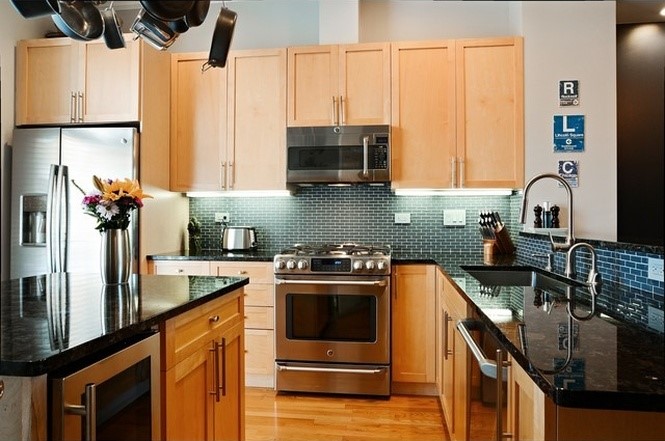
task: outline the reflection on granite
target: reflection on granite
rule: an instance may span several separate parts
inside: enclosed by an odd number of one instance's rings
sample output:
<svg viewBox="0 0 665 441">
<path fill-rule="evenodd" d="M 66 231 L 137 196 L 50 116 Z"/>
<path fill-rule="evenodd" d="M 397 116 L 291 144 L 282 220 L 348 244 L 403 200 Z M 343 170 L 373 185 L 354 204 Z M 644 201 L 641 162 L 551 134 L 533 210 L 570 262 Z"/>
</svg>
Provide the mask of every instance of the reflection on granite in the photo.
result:
<svg viewBox="0 0 665 441">
<path fill-rule="evenodd" d="M 77 359 L 150 329 L 158 323 L 217 297 L 232 291 L 248 283 L 248 279 L 244 277 L 167 276 L 133 275 L 127 285 L 103 285 L 98 274 L 81 275 L 57 273 L 2 282 L 0 321 L 0 374 L 24 376 L 39 375 L 63 366 Z"/>
</svg>

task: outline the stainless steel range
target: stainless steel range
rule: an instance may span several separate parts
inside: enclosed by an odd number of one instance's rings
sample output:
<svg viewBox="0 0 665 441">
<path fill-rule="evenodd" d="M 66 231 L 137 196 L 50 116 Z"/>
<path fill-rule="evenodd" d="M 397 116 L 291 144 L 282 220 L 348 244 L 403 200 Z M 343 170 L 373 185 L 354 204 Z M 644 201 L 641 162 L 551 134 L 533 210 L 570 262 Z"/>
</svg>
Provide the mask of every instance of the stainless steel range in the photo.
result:
<svg viewBox="0 0 665 441">
<path fill-rule="evenodd" d="M 283 251 L 274 257 L 275 290 L 276 390 L 289 391 L 381 395 L 390 395 L 390 291 L 391 253 L 389 245 L 340 244 L 298 245 Z"/>
</svg>

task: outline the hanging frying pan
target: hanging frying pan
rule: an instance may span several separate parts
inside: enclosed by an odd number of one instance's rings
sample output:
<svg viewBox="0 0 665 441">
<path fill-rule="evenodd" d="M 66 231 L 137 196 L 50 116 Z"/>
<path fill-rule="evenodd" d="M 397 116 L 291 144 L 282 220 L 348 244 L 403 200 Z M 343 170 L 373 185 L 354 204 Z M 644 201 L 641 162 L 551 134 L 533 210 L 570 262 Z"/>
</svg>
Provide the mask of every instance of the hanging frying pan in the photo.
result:
<svg viewBox="0 0 665 441">
<path fill-rule="evenodd" d="M 80 0 L 67 1 L 59 0 L 60 13 L 52 15 L 52 18 L 59 30 L 72 39 L 87 41 L 101 37 L 104 32 L 104 21 L 98 8 L 92 3 Z"/>
<path fill-rule="evenodd" d="M 60 12 L 60 8 L 58 0 L 12 0 L 12 3 L 15 9 L 25 18 L 32 18 L 56 14 Z"/>
<path fill-rule="evenodd" d="M 234 31 L 237 16 L 236 12 L 230 10 L 222 6 L 216 22 L 208 61 L 202 67 L 202 71 L 205 71 L 211 67 L 219 67 L 223 68 L 225 66 Z"/>
<path fill-rule="evenodd" d="M 186 14 L 190 11 L 196 2 L 193 0 L 170 0 L 166 1 L 162 0 L 140 0 L 141 6 L 150 14 L 156 18 L 163 21 L 175 21 L 184 18 Z"/>
<path fill-rule="evenodd" d="M 106 46 L 110 49 L 117 49 L 125 47 L 125 41 L 122 34 L 120 21 L 113 8 L 113 3 L 111 3 L 108 8 L 101 11 L 102 17 L 104 21 L 104 31 L 103 35 Z"/>
</svg>

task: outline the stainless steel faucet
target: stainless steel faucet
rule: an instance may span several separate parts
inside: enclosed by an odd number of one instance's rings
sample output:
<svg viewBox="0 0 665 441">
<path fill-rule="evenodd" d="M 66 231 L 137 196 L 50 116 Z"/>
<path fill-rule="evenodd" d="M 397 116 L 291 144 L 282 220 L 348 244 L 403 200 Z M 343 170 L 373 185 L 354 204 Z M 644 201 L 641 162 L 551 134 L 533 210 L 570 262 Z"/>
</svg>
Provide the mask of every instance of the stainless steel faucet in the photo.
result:
<svg viewBox="0 0 665 441">
<path fill-rule="evenodd" d="M 534 176 L 526 185 L 523 192 L 522 202 L 520 216 L 520 223 L 525 224 L 528 202 L 528 193 L 532 185 L 539 180 L 546 178 L 554 179 L 563 185 L 567 193 L 568 202 L 568 216 L 567 220 L 568 224 L 568 229 L 565 241 L 564 243 L 555 242 L 551 233 L 549 235 L 552 248 L 552 251 L 566 251 L 571 248 L 575 242 L 573 220 L 573 200 L 572 189 L 566 180 L 555 174 L 546 173 Z"/>
<path fill-rule="evenodd" d="M 597 262 L 597 258 L 595 250 L 593 246 L 585 242 L 580 242 L 571 246 L 567 252 L 566 257 L 565 274 L 567 278 L 575 279 L 577 274 L 576 273 L 575 256 L 577 248 L 587 248 L 591 255 L 591 267 L 586 282 L 587 286 L 594 288 L 598 287 L 601 283 L 601 278 L 596 268 Z"/>
</svg>

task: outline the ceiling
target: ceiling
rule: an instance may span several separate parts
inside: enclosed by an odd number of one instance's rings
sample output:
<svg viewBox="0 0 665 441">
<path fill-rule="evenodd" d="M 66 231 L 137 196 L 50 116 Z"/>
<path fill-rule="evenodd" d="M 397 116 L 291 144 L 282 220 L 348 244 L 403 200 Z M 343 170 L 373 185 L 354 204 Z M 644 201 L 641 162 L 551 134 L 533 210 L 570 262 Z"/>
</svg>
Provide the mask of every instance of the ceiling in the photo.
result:
<svg viewBox="0 0 665 441">
<path fill-rule="evenodd" d="M 649 1 L 641 0 L 617 0 L 616 9 L 616 20 L 617 24 L 641 23 L 654 22 L 665 22 L 665 17 L 659 13 L 665 6 L 665 0 L 653 0 Z"/>
<path fill-rule="evenodd" d="M 665 22 L 665 17 L 659 14 L 660 10 L 665 8 L 665 0 L 616 0 L 616 20 L 617 24 L 656 22 Z M 115 2 L 114 8 L 119 9 L 139 9 L 141 4 L 137 1 L 125 1 L 123 2 Z M 212 0 L 212 3 L 226 3 L 221 0 Z M 234 0 L 228 0 L 225 2 L 233 3 Z M 245 1 L 252 1 L 250 0 L 242 0 Z"/>
</svg>

